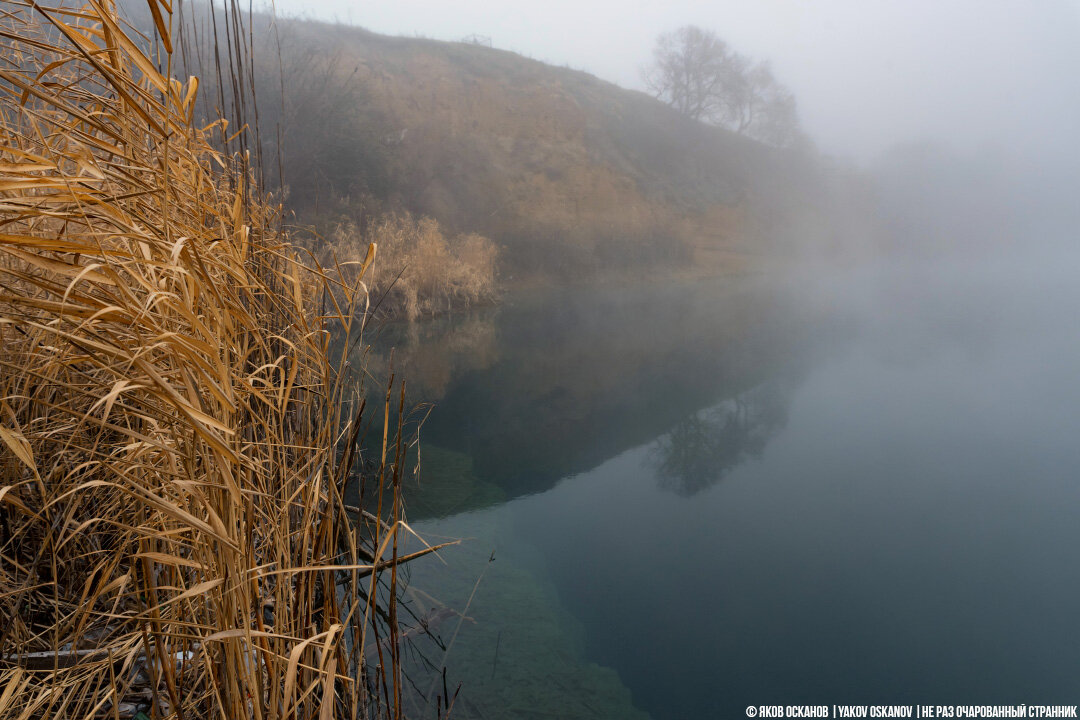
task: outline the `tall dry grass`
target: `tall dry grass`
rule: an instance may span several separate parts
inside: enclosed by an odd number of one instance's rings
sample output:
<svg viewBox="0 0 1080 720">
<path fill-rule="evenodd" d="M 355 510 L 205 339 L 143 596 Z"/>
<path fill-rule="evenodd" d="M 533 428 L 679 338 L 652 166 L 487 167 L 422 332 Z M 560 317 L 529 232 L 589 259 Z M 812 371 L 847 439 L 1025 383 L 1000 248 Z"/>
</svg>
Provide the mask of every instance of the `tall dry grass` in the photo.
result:
<svg viewBox="0 0 1080 720">
<path fill-rule="evenodd" d="M 363 230 L 355 220 L 344 219 L 336 224 L 328 244 L 319 255 L 323 263 L 332 267 L 346 259 L 353 262 L 352 267 L 362 267 L 358 261 L 366 258 L 371 242 L 378 246 L 378 257 L 367 273 L 366 281 L 373 297 L 377 298 L 379 310 L 387 317 L 402 317 L 411 320 L 491 301 L 497 292 L 496 270 L 498 249 L 491 240 L 475 233 L 454 235 L 445 232 L 435 219 L 428 217 L 415 218 L 411 213 L 401 211 L 381 214 L 367 223 Z M 353 280 L 354 270 L 348 277 Z"/>
<path fill-rule="evenodd" d="M 356 331 L 352 304 L 365 302 L 360 284 L 374 253 L 352 271 L 352 285 L 309 270 L 275 226 L 275 212 L 252 188 L 243 160 L 214 151 L 209 138 L 235 128 L 192 126 L 198 82 L 171 79 L 173 2 L 149 0 L 158 38 L 147 44 L 124 30 L 111 0 L 92 0 L 77 10 L 6 0 L 0 7 L 0 639 L 0 718 L 121 718 L 141 710 L 153 718 L 315 718 L 399 716 L 401 688 L 396 591 L 399 558 L 401 438 L 381 420 L 382 453 L 363 482 L 376 514 L 345 506 L 343 496 L 355 458 L 362 413 L 340 418 L 347 383 L 330 351 L 330 325 Z"/>
</svg>

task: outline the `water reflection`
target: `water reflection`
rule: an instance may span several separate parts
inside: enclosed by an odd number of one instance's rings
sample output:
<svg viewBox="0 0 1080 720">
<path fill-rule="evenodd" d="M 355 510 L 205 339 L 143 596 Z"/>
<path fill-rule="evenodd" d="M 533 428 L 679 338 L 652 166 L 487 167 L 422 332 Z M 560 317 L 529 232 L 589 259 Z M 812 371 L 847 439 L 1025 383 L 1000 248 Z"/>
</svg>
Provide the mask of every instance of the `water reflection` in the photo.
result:
<svg viewBox="0 0 1080 720">
<path fill-rule="evenodd" d="M 499 359 L 495 320 L 497 309 L 485 308 L 477 311 L 440 317 L 417 323 L 390 323 L 374 328 L 368 345 L 364 346 L 365 356 L 361 358 L 374 378 L 387 377 L 391 369 L 407 380 L 413 402 L 433 403 L 442 399 L 451 385 L 467 373 L 483 372 Z"/>
<path fill-rule="evenodd" d="M 759 456 L 774 433 L 781 429 L 786 421 L 790 384 L 776 381 L 767 383 L 740 394 L 712 408 L 688 416 L 675 425 L 671 432 L 657 440 L 650 453 L 661 487 L 684 497 L 693 495 L 718 482 L 731 470 L 748 458 Z"/>
<path fill-rule="evenodd" d="M 729 459 L 744 456 L 783 417 L 766 389 L 750 390 L 800 361 L 808 330 L 780 295 L 747 284 L 724 286 L 713 283 L 626 290 L 604 289 L 565 291 L 555 296 L 515 297 L 499 308 L 412 327 L 388 327 L 372 346 L 373 368 L 388 362 L 392 348 L 395 368 L 410 381 L 412 402 L 435 402 L 421 430 L 421 472 L 411 503 L 415 519 L 470 509 L 469 502 L 487 503 L 545 491 L 564 478 L 586 472 L 627 449 L 647 443 L 677 427 L 663 472 L 673 490 L 690 493 L 719 476 Z M 701 426 L 714 440 L 694 443 L 693 423 L 725 424 L 714 417 L 693 418 L 696 412 L 732 397 L 747 408 L 718 434 Z M 444 490 L 453 485 L 462 501 L 446 505 Z M 713 468 L 699 473 L 691 456 Z M 441 499 L 427 503 L 425 485 Z M 427 463 L 424 452 L 438 461 Z"/>
<path fill-rule="evenodd" d="M 628 290 L 592 289 L 509 299 L 500 307 L 417 325 L 384 327 L 367 355 L 375 377 L 390 367 L 409 380 L 409 402 L 431 402 L 431 411 L 421 429 L 417 473 L 406 474 L 406 507 L 409 520 L 427 539 L 470 538 L 466 543 L 408 570 L 411 607 L 417 616 L 448 618 L 444 626 L 415 636 L 408 663 L 417 717 L 432 712 L 442 687 L 442 666 L 448 667 L 451 692 L 457 679 L 466 681 L 453 714 L 465 718 L 517 716 L 647 718 L 610 658 L 598 664 L 589 643 L 602 623 L 579 621 L 576 604 L 604 590 L 587 578 L 565 582 L 547 566 L 554 557 L 585 559 L 598 551 L 618 563 L 625 553 L 604 546 L 621 534 L 597 529 L 582 548 L 554 550 L 536 544 L 575 535 L 565 519 L 575 509 L 592 508 L 573 527 L 606 522 L 603 509 L 648 493 L 674 503 L 719 481 L 739 463 L 759 453 L 786 422 L 790 400 L 808 362 L 807 354 L 828 332 L 773 289 L 743 284 L 696 284 Z M 554 498 L 596 491 L 595 478 L 610 475 L 613 482 L 596 497 L 563 504 Z M 616 603 L 604 603 L 610 614 L 623 612 Z"/>
<path fill-rule="evenodd" d="M 418 617 L 448 606 L 476 623 L 453 616 L 451 638 L 429 642 L 431 664 L 419 667 L 422 694 L 447 666 L 451 691 L 461 680 L 460 717 L 735 717 L 749 704 L 924 702 L 1067 702 L 1080 664 L 1080 632 L 1073 600 L 1080 586 L 1076 516 L 1080 511 L 1076 406 L 1080 405 L 1075 334 L 1075 262 L 1060 262 L 1056 273 L 1024 273 L 1025 264 L 1007 258 L 966 271 L 884 272 L 850 277 L 848 307 L 867 313 L 860 327 L 812 318 L 779 296 L 709 289 L 562 296 L 504 307 L 476 337 L 491 339 L 482 352 L 429 350 L 449 362 L 431 420 L 423 429 L 420 478 L 430 501 L 423 511 L 414 493 L 409 506 L 415 529 L 429 539 L 472 538 L 439 559 L 425 559 L 409 569 L 410 583 L 439 601 L 416 601 Z"/>
</svg>

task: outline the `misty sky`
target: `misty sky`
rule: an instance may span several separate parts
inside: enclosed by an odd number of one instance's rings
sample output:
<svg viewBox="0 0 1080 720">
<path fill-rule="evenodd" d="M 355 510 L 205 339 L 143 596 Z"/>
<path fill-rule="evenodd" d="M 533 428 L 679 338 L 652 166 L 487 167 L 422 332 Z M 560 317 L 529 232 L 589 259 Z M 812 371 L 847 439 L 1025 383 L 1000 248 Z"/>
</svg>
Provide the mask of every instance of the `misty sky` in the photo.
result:
<svg viewBox="0 0 1080 720">
<path fill-rule="evenodd" d="M 513 50 L 544 61 L 585 70 L 625 87 L 641 88 L 640 68 L 649 61 L 655 34 L 689 23 L 712 29 L 742 53 L 772 61 L 777 77 L 797 93 L 803 124 L 824 151 L 867 161 L 897 142 L 941 138 L 966 149 L 1074 154 L 1080 146 L 1075 137 L 1080 124 L 1080 0 L 671 0 L 664 2 L 633 0 L 539 0 L 525 3 L 507 0 L 275 0 L 279 13 L 350 22 L 378 32 L 456 40 L 475 33 L 490 37 L 496 47 Z"/>
</svg>

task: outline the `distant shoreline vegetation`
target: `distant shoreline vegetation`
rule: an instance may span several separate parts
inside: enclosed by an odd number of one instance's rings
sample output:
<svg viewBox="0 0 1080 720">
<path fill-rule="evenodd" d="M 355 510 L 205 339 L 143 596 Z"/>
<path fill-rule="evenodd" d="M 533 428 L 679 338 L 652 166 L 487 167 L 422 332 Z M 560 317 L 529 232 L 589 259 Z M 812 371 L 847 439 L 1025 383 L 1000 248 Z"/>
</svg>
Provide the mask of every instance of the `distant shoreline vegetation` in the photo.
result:
<svg viewBox="0 0 1080 720">
<path fill-rule="evenodd" d="M 496 273 L 499 251 L 492 241 L 475 233 L 452 235 L 444 230 L 434 218 L 416 217 L 404 210 L 367 219 L 364 228 L 352 217 L 345 214 L 333 223 L 330 237 L 320 241 L 309 240 L 310 250 L 324 268 L 339 271 L 348 283 L 357 281 L 361 270 L 372 304 L 368 309 L 374 319 L 403 319 L 411 321 L 495 301 L 498 288 Z M 378 249 L 371 266 L 363 265 L 373 243 Z"/>
</svg>

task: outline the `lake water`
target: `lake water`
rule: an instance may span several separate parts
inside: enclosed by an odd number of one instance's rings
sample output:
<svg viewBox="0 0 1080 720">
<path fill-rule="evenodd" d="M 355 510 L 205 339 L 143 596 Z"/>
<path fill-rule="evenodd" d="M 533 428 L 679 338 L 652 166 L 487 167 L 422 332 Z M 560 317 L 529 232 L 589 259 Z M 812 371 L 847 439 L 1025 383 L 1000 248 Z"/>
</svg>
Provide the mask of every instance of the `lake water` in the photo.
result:
<svg viewBox="0 0 1080 720">
<path fill-rule="evenodd" d="M 444 606 L 457 610 L 407 651 L 412 700 L 443 693 L 442 666 L 450 693 L 461 683 L 452 718 L 707 718 L 744 716 L 745 706 L 769 704 L 1074 704 L 1080 701 L 1080 483 L 1080 347 L 1075 262 L 1018 264 L 1003 260 L 979 264 L 946 261 L 914 267 L 813 274 L 779 281 L 737 280 L 647 288 L 574 290 L 508 298 L 501 307 L 413 326 L 386 328 L 376 346 L 393 346 L 414 398 L 435 403 L 421 431 L 420 472 L 410 485 L 409 522 L 425 539 L 466 538 L 464 543 L 412 564 L 407 595 L 416 614 Z"/>
</svg>

